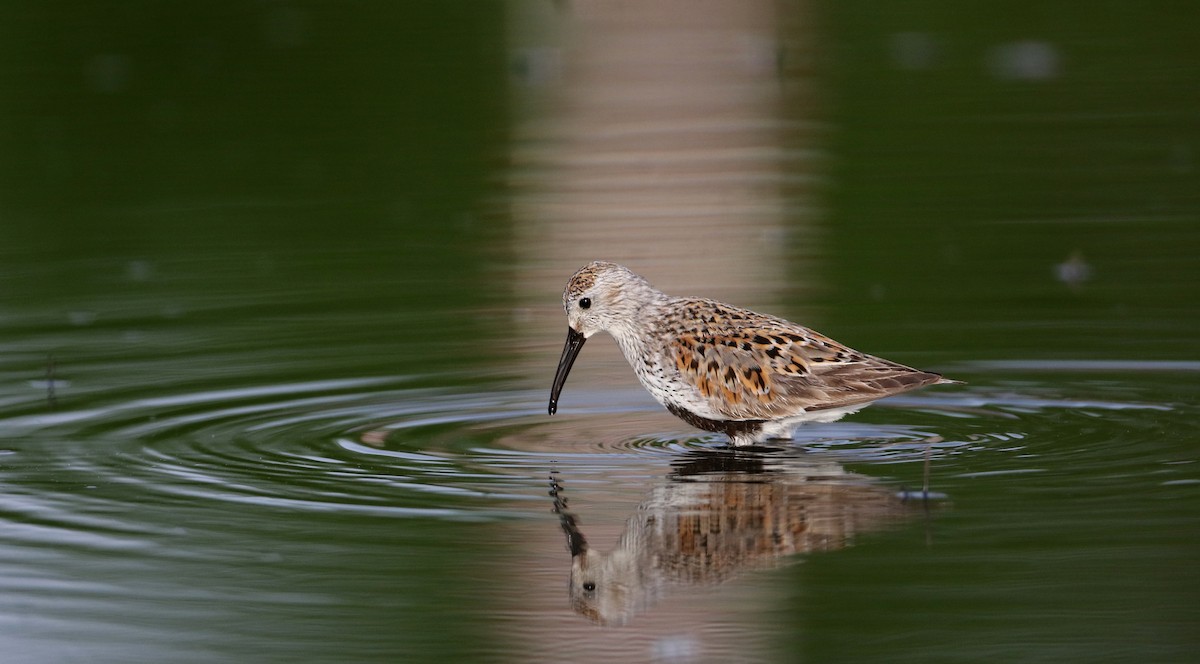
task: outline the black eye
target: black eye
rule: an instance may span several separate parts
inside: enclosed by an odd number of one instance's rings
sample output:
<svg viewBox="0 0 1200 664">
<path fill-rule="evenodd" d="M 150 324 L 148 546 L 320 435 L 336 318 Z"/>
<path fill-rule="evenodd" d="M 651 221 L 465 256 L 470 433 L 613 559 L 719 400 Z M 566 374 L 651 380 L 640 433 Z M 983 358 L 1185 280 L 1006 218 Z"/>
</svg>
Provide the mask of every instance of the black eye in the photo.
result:
<svg viewBox="0 0 1200 664">
<path fill-rule="evenodd" d="M 592 303 L 589 297 L 585 297 L 579 300 L 579 304 L 580 308 L 585 309 L 589 309 Z"/>
<path fill-rule="evenodd" d="M 590 581 L 583 584 L 583 589 L 586 591 L 591 592 L 595 590 L 595 583 Z"/>
</svg>

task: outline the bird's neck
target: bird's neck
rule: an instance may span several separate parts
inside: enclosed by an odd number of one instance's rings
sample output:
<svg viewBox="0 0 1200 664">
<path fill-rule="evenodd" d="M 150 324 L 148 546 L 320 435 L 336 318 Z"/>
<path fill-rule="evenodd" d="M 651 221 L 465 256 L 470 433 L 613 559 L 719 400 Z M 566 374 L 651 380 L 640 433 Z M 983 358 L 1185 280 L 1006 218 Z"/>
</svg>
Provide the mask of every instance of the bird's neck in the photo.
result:
<svg viewBox="0 0 1200 664">
<path fill-rule="evenodd" d="M 653 328 L 653 322 L 659 320 L 662 307 L 668 307 L 671 298 L 660 292 L 654 290 L 654 296 L 641 299 L 639 306 L 625 317 L 624 324 L 609 329 L 610 334 L 614 337 L 626 358 L 634 369 L 638 368 L 639 360 L 648 350 L 647 344 L 653 343 L 659 336 Z"/>
<path fill-rule="evenodd" d="M 664 331 L 661 327 L 664 319 L 673 306 L 674 299 L 661 293 L 657 293 L 658 297 L 644 299 L 636 314 L 627 318 L 627 324 L 610 331 L 628 362 L 642 384 L 656 400 L 665 405 L 669 401 L 670 385 L 665 366 L 670 363 L 663 346 Z"/>
</svg>

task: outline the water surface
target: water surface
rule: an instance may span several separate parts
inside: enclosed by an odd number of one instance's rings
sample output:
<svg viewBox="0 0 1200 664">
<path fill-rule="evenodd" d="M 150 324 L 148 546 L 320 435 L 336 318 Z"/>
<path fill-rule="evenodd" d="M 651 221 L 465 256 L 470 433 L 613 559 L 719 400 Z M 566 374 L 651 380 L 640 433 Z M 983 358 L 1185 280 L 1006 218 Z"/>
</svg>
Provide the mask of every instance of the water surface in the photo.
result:
<svg viewBox="0 0 1200 664">
<path fill-rule="evenodd" d="M 5 662 L 452 661 L 1189 661 L 1200 646 L 1197 306 L 1197 65 L 1188 21 L 1138 4 L 1110 3 L 1087 18 L 1043 8 L 1010 20 L 953 19 L 938 2 L 899 17 L 858 6 L 740 5 L 704 15 L 611 17 L 598 8 L 440 3 L 346 14 L 332 5 L 195 6 L 64 15 L 46 9 L 15 12 L 7 26 L 0 192 L 0 636 Z M 838 423 L 801 428 L 791 440 L 739 452 L 667 415 L 640 388 L 607 339 L 594 340 L 580 357 L 554 418 L 545 409 L 562 333 L 560 286 L 579 263 L 597 256 L 626 261 L 672 292 L 723 297 L 801 321 L 861 349 L 967 381 L 888 400 Z"/>
</svg>

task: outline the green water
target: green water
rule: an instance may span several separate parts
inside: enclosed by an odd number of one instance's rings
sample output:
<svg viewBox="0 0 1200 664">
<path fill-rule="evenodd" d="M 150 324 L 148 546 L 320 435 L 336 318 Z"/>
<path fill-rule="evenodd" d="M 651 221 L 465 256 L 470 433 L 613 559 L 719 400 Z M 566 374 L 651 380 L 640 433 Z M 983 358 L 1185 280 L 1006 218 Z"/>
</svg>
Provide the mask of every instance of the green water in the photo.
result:
<svg viewBox="0 0 1200 664">
<path fill-rule="evenodd" d="M 819 310 L 821 330 L 861 348 L 968 381 L 875 406 L 845 421 L 798 431 L 793 446 L 730 462 L 720 443 L 663 414 L 631 383 L 609 385 L 588 376 L 586 350 L 555 419 L 544 413 L 562 326 L 556 296 L 531 304 L 509 284 L 543 260 L 522 252 L 507 158 L 519 113 L 503 5 L 489 4 L 151 3 L 18 3 L 0 21 L 0 534 L 0 649 L 3 662 L 448 661 L 1020 661 L 1191 661 L 1200 646 L 1200 467 L 1197 454 L 1200 209 L 1200 53 L 1192 34 L 1197 12 L 1186 3 L 1106 3 L 1083 14 L 1070 5 L 963 8 L 930 1 L 884 11 L 869 2 L 820 6 L 810 75 L 821 90 L 827 167 L 819 193 L 823 242 L 816 250 L 788 234 L 787 256 L 817 256 L 820 285 L 805 302 L 783 301 L 781 315 Z M 845 528 L 847 536 L 703 583 L 669 582 L 623 626 L 599 626 L 572 611 L 567 589 L 573 563 L 548 482 L 552 472 L 596 551 L 655 516 L 680 519 L 713 506 L 694 487 L 736 487 L 726 500 L 761 501 Z M 926 456 L 938 504 L 879 507 L 890 495 L 922 485 Z M 831 496 L 842 516 L 818 518 L 813 496 Z M 519 334 L 545 322 L 554 341 L 524 342 Z M 1077 282 L 1058 278 L 1062 263 L 1087 266 Z M 745 633 L 741 651 L 720 638 Z"/>
</svg>

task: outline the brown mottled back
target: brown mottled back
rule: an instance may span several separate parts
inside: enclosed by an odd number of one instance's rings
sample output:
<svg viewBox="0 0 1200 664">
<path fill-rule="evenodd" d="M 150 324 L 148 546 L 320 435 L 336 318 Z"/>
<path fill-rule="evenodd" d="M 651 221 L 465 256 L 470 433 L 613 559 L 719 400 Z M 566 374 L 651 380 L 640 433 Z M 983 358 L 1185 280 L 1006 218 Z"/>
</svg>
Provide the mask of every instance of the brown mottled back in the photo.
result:
<svg viewBox="0 0 1200 664">
<path fill-rule="evenodd" d="M 855 350 L 798 324 L 709 300 L 683 298 L 668 324 L 671 332 L 665 337 L 676 367 L 685 381 L 695 387 L 708 401 L 713 409 L 731 419 L 777 419 L 802 412 L 852 406 L 945 380 L 939 374 L 921 371 Z"/>
</svg>

